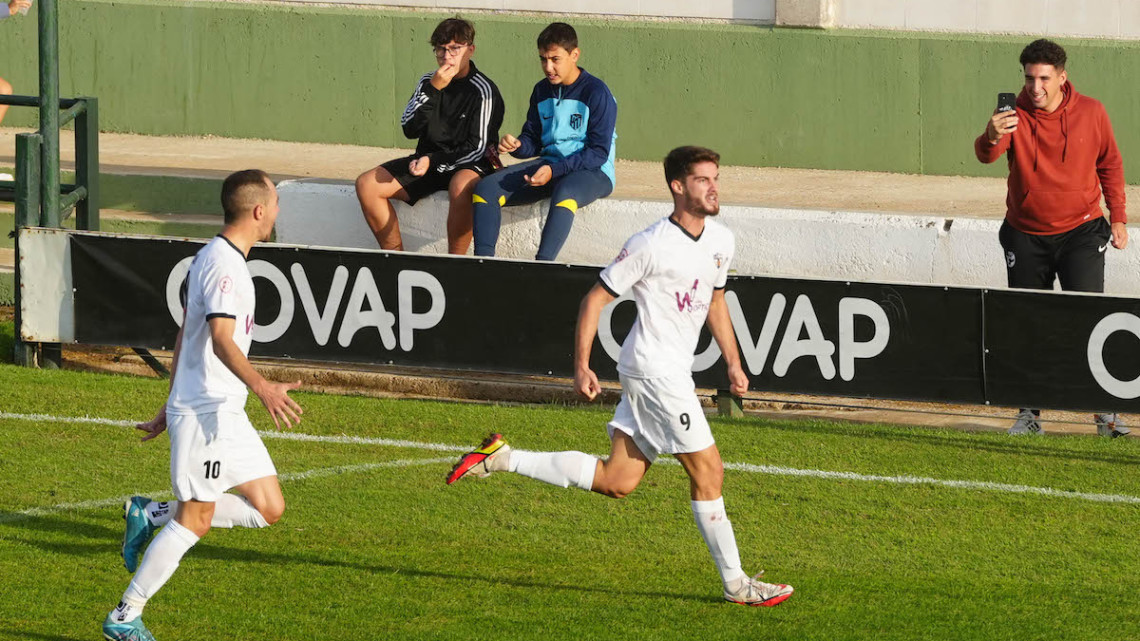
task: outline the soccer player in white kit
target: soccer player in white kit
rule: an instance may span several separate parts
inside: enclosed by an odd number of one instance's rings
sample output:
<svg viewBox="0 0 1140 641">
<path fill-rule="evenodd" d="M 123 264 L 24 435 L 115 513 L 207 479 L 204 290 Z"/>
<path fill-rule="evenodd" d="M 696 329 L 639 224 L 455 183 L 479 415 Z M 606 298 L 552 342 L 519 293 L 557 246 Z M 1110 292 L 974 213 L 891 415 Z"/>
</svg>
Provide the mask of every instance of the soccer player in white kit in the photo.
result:
<svg viewBox="0 0 1140 641">
<path fill-rule="evenodd" d="M 223 183 L 221 199 L 225 215 L 223 229 L 193 258 L 183 290 L 184 319 L 175 344 L 169 397 L 152 420 L 137 426 L 148 441 L 166 430 L 170 435 L 172 485 L 177 502 L 158 503 L 135 496 L 125 506 L 127 528 L 122 549 L 127 570 L 136 571 L 118 606 L 110 612 L 103 625 L 104 637 L 113 641 L 154 641 L 141 619 L 143 607 L 173 574 L 185 553 L 212 527 L 265 527 L 278 521 L 284 511 L 284 500 L 272 460 L 244 411 L 248 387 L 258 396 L 279 429 L 297 424 L 303 411 L 287 394 L 301 383 L 270 383 L 254 370 L 247 358 L 254 324 L 255 290 L 245 259 L 254 243 L 269 239 L 278 213 L 278 194 L 267 173 L 256 169 L 231 174 Z M 160 530 L 138 564 L 138 553 L 160 526 Z M 241 495 L 225 493 L 233 488 Z"/>
<path fill-rule="evenodd" d="M 446 479 L 449 484 L 468 475 L 484 476 L 497 471 L 509 471 L 564 487 L 573 486 L 619 499 L 633 492 L 658 454 L 673 454 L 691 479 L 690 497 L 694 518 L 720 573 L 726 601 L 753 606 L 775 606 L 793 594 L 792 586 L 766 583 L 748 575 L 742 569 L 734 534 L 722 500 L 723 464 L 695 390 L 691 370 L 701 328 L 706 322 L 724 357 L 733 394 L 742 395 L 748 388 L 723 292 L 734 250 L 734 237 L 729 229 L 710 218 L 718 214 L 719 154 L 706 148 L 687 146 L 672 150 L 665 160 L 665 177 L 674 201 L 674 213 L 631 237 L 580 304 L 575 340 L 575 388 L 580 395 L 592 401 L 601 390 L 596 374 L 588 366 L 602 308 L 631 289 L 638 309 L 636 321 L 621 350 L 617 368 L 624 394 L 608 427 L 612 452 L 604 462 L 581 452 L 538 453 L 512 450 L 500 434 L 491 434 L 478 449 L 463 456 Z"/>
</svg>

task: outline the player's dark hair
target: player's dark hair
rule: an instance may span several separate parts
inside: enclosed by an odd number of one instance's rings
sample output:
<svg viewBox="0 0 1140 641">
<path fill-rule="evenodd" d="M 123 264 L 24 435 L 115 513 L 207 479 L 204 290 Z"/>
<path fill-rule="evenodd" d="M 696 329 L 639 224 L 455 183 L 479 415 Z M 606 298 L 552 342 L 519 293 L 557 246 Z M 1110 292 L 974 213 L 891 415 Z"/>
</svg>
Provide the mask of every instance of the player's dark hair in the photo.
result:
<svg viewBox="0 0 1140 641">
<path fill-rule="evenodd" d="M 248 169 L 233 173 L 224 180 L 221 193 L 221 202 L 224 213 L 224 223 L 229 224 L 235 222 L 258 204 L 266 204 L 270 191 L 269 185 L 271 181 L 267 173 L 259 169 Z"/>
<path fill-rule="evenodd" d="M 555 46 L 559 46 L 568 52 L 571 52 L 578 47 L 578 38 L 575 29 L 569 24 L 561 22 L 554 22 L 544 28 L 537 38 L 537 46 L 540 51 L 545 51 Z"/>
<path fill-rule="evenodd" d="M 675 180 L 683 181 L 691 173 L 693 165 L 703 162 L 712 162 L 719 167 L 720 155 L 711 149 L 697 146 L 683 146 L 671 150 L 664 160 L 664 167 L 666 182 L 668 186 Z"/>
<path fill-rule="evenodd" d="M 1020 63 L 1023 67 L 1030 64 L 1046 64 L 1054 66 L 1056 70 L 1060 71 L 1064 70 L 1067 59 L 1066 51 L 1058 44 L 1047 39 L 1038 39 L 1026 46 L 1020 54 Z"/>
<path fill-rule="evenodd" d="M 434 47 L 443 46 L 453 41 L 459 44 L 474 44 L 475 38 L 475 31 L 473 25 L 466 20 L 455 17 L 446 19 L 439 23 L 431 35 L 430 44 Z"/>
</svg>

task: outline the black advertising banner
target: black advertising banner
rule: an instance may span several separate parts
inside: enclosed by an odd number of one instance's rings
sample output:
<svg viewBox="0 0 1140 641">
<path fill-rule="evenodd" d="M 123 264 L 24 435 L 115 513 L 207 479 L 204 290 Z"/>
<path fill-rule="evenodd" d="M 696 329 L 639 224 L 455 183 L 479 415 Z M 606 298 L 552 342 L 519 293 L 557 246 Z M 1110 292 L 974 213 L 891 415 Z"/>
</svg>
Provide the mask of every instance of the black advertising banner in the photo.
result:
<svg viewBox="0 0 1140 641">
<path fill-rule="evenodd" d="M 726 294 L 745 365 L 754 389 L 789 391 L 827 395 L 954 401 L 984 403 L 981 375 L 981 302 L 976 290 L 910 285 L 897 285 L 789 279 L 739 277 L 731 280 Z"/>
<path fill-rule="evenodd" d="M 1024 291 L 988 290 L 985 294 L 985 320 L 987 340 L 986 369 L 987 392 L 992 404 L 1025 407 L 1044 407 L 1094 411 L 1136 411 L 1140 406 L 1136 400 L 1140 395 L 1140 300 L 1090 295 L 1050 295 Z"/>
<path fill-rule="evenodd" d="M 324 361 L 361 362 L 517 373 L 566 375 L 571 373 L 572 338 L 579 299 L 597 280 L 597 269 L 545 263 L 464 259 L 397 253 L 303 249 L 258 244 L 250 253 L 248 263 L 256 289 L 257 303 L 251 355 Z M 76 307 L 76 335 L 78 342 L 172 349 L 181 318 L 178 292 L 194 254 L 203 246 L 203 242 L 142 240 L 133 237 L 72 236 L 71 251 Z M 613 377 L 614 366 L 599 371 Z"/>
<path fill-rule="evenodd" d="M 1136 411 L 1140 404 L 1140 301 L 1118 298 L 963 288 L 732 276 L 725 297 L 752 390 L 762 391 L 1054 408 Z M 247 261 L 258 293 L 252 355 L 334 362 L 363 362 L 460 370 L 571 376 L 574 326 L 580 299 L 597 280 L 598 267 L 259 244 Z M 192 257 L 204 242 L 87 234 L 70 235 L 77 342 L 171 349 L 182 317 L 178 293 Z M 591 364 L 602 379 L 616 380 L 616 358 L 636 315 L 634 302 L 624 297 L 602 311 Z M 726 387 L 726 377 L 719 349 L 706 331 L 695 354 L 694 375 L 699 387 Z"/>
</svg>

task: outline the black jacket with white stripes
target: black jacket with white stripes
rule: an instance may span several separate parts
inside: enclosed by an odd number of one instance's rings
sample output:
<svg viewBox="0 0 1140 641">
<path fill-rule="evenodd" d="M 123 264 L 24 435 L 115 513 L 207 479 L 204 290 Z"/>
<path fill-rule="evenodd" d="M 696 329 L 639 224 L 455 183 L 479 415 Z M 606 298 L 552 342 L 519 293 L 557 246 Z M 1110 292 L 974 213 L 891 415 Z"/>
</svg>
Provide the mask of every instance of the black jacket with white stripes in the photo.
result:
<svg viewBox="0 0 1140 641">
<path fill-rule="evenodd" d="M 462 78 L 455 78 L 442 90 L 435 89 L 430 81 L 434 71 L 422 76 L 404 112 L 401 122 L 404 134 L 410 139 L 417 139 L 416 156 L 430 156 L 430 171 L 449 172 L 460 166 L 475 163 L 490 155 L 497 159 L 497 143 L 505 109 L 503 100 L 497 87 L 488 77 L 478 70 L 472 60 L 468 75 Z"/>
</svg>

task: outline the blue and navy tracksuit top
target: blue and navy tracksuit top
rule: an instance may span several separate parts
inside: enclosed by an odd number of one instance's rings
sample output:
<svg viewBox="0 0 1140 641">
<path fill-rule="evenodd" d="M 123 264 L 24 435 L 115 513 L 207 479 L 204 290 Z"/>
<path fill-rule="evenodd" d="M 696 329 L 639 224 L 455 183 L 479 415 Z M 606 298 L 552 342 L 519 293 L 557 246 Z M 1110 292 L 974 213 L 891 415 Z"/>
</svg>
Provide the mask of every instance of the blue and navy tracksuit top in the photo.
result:
<svg viewBox="0 0 1140 641">
<path fill-rule="evenodd" d="M 518 158 L 531 158 L 539 155 L 550 163 L 553 179 L 581 170 L 599 169 L 616 185 L 614 166 L 617 134 L 616 129 L 617 103 L 605 82 L 580 68 L 580 75 L 572 85 L 553 85 L 545 79 L 536 84 L 530 97 L 528 113 L 519 138 L 520 147 L 511 154 Z"/>
</svg>

